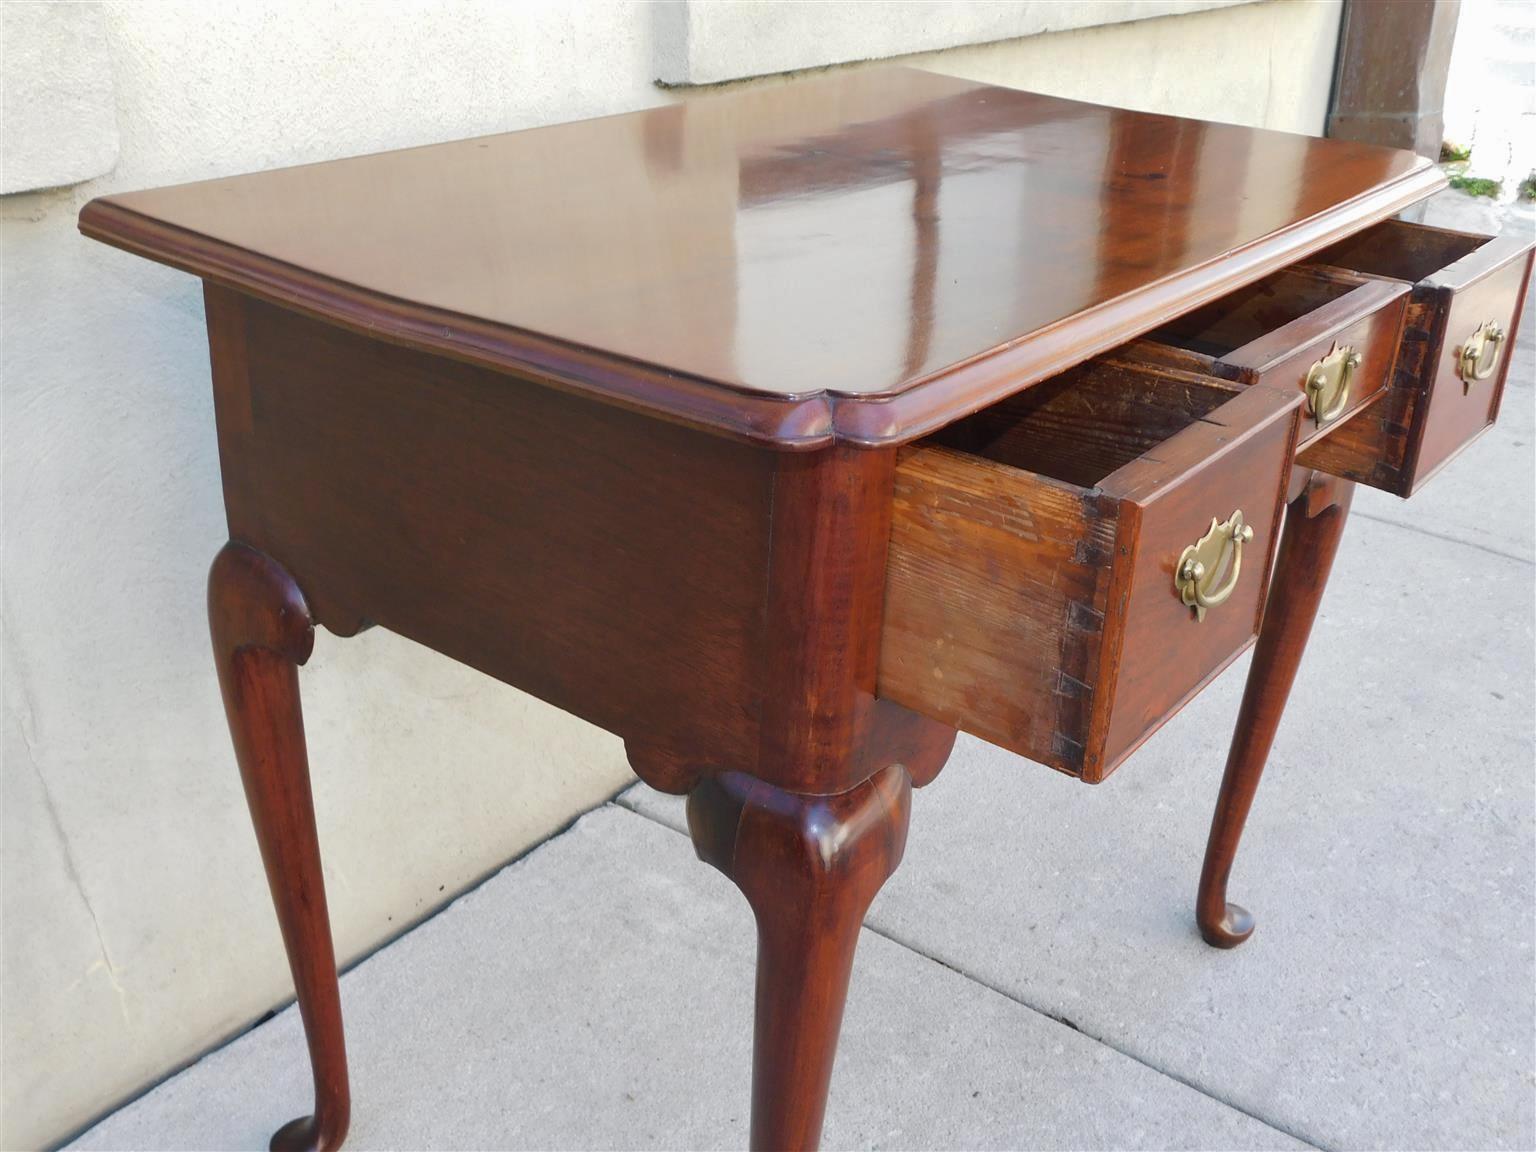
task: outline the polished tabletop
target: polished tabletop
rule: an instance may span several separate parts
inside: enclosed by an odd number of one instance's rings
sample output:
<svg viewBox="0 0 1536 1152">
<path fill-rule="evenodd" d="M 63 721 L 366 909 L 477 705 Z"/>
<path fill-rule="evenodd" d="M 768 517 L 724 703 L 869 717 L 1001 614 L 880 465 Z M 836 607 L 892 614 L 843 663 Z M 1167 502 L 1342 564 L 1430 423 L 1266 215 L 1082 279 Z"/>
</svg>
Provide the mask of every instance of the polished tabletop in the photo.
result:
<svg viewBox="0 0 1536 1152">
<path fill-rule="evenodd" d="M 906 439 L 1150 328 L 1169 312 L 1238 286 L 1422 197 L 1441 178 L 1412 153 L 1080 103 L 902 68 L 855 71 L 694 99 L 631 114 L 114 196 L 87 205 L 80 226 L 90 235 L 353 327 L 458 357 L 526 372 L 687 421 L 795 446 L 841 437 L 867 443 Z"/>
</svg>

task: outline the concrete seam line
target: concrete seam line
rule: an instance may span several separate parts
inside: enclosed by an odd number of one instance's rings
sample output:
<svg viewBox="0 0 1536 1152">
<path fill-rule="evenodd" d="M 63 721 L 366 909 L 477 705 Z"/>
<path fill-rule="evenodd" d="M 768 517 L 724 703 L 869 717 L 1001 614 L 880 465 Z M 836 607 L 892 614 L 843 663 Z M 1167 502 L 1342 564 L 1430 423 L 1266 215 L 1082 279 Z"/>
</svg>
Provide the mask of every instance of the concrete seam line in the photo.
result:
<svg viewBox="0 0 1536 1152">
<path fill-rule="evenodd" d="M 1416 526 L 1407 524 L 1358 511 L 1352 511 L 1352 517 L 1366 520 L 1422 535 L 1449 543 L 1477 550 L 1527 566 L 1536 566 L 1536 560 L 1526 557 L 1502 551 L 1492 547 Z"/>
</svg>

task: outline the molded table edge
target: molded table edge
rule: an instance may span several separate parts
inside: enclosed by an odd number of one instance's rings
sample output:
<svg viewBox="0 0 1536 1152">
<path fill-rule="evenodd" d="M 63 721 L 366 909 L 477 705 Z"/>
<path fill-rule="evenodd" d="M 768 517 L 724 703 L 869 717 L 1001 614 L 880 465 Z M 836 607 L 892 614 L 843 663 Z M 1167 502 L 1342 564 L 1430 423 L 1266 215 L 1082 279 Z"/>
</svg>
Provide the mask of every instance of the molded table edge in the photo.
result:
<svg viewBox="0 0 1536 1152">
<path fill-rule="evenodd" d="M 1391 216 L 1445 186 L 1446 177 L 1427 161 L 1397 179 L 1214 259 L 1166 277 L 913 382 L 896 392 L 856 395 L 827 392 L 776 396 L 664 370 L 632 359 L 374 292 L 145 216 L 103 197 L 88 202 L 81 211 L 78 228 L 85 236 L 367 336 L 535 380 L 659 418 L 782 450 L 809 450 L 840 443 L 876 449 L 908 442 L 1147 332 L 1172 316 L 1191 310 Z"/>
</svg>

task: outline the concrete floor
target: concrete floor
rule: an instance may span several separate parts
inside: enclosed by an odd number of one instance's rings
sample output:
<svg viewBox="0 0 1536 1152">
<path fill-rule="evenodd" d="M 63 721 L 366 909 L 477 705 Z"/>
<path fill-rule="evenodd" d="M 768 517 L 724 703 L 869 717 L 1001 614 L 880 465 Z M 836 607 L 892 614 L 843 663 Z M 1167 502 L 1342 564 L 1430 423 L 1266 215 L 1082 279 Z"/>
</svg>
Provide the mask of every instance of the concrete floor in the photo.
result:
<svg viewBox="0 0 1536 1152">
<path fill-rule="evenodd" d="M 1087 788 L 965 737 L 939 780 L 916 797 L 907 860 L 873 907 L 860 948 L 826 1130 L 828 1147 L 1035 1148 L 1536 1148 L 1536 923 L 1536 774 L 1536 350 L 1536 324 L 1527 312 L 1500 424 L 1410 504 L 1363 489 L 1235 870 L 1231 891 L 1259 920 L 1254 939 L 1230 954 L 1205 948 L 1192 928 L 1192 890 L 1247 660 L 1186 708 L 1103 788 Z M 749 910 L 725 880 L 693 859 L 677 801 L 636 786 L 356 967 L 342 979 L 355 1098 L 351 1148 L 689 1148 L 745 1145 L 753 942 Z M 290 1008 L 131 1103 L 76 1140 L 77 1148 L 261 1148 L 274 1127 L 309 1107 L 308 1071 L 296 1013 Z M 1492 210 L 1463 198 L 1440 198 L 1432 220 L 1473 225 Z M 1529 209 L 1514 209 L 1505 227 L 1531 228 Z"/>
</svg>

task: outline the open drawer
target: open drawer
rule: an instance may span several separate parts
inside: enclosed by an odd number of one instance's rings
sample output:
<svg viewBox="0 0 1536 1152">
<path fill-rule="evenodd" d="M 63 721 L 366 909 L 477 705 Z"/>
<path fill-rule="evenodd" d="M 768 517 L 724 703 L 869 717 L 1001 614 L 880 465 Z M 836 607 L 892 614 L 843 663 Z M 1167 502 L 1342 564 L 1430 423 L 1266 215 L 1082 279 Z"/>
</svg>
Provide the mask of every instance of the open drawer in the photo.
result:
<svg viewBox="0 0 1536 1152">
<path fill-rule="evenodd" d="M 897 466 L 878 694 L 1087 781 L 1098 782 L 1244 648 L 1257 632 L 1303 399 L 1296 390 L 1243 386 L 1174 365 L 1139 362 L 1116 352 L 1050 379 L 902 451 Z"/>
<path fill-rule="evenodd" d="M 1408 496 L 1496 419 L 1531 265 L 1531 240 L 1512 236 L 1487 237 L 1391 219 L 1314 256 L 1316 264 L 1411 287 L 1404 328 L 1389 389 L 1358 418 L 1305 450 L 1298 463 Z"/>
<path fill-rule="evenodd" d="M 1139 346 L 1156 356 L 1156 343 L 1183 350 L 1208 373 L 1236 381 L 1297 390 L 1304 396 L 1304 418 L 1299 438 L 1304 444 L 1345 422 L 1388 387 L 1403 325 L 1409 286 L 1334 269 L 1289 269 L 1276 273 L 1176 319 Z"/>
</svg>

